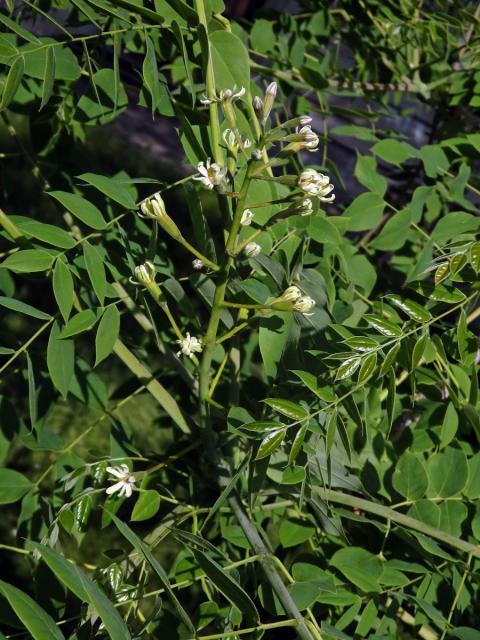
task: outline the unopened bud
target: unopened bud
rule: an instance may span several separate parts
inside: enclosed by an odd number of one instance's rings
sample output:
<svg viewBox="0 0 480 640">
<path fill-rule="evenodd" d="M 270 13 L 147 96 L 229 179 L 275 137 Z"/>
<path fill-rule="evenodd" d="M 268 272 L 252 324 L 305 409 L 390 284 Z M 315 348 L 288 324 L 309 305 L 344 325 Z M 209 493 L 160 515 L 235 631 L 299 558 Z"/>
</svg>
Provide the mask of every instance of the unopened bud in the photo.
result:
<svg viewBox="0 0 480 640">
<path fill-rule="evenodd" d="M 240 225 L 243 226 L 250 226 L 251 223 L 254 217 L 254 212 L 249 209 L 245 209 L 242 214 L 241 220 L 240 221 Z"/>
<path fill-rule="evenodd" d="M 193 269 L 198 271 L 202 270 L 205 266 L 204 262 L 200 259 L 197 258 L 192 261 L 192 265 Z"/>
<path fill-rule="evenodd" d="M 277 82 L 271 82 L 268 86 L 265 92 L 264 104 L 262 118 L 262 122 L 265 124 L 269 116 L 274 104 L 277 93 Z"/>
<path fill-rule="evenodd" d="M 156 274 L 156 270 L 154 265 L 151 261 L 147 261 L 141 265 L 135 267 L 134 272 L 134 277 L 136 281 L 140 284 L 147 285 L 155 283 Z"/>
<path fill-rule="evenodd" d="M 261 253 L 261 246 L 254 242 L 250 242 L 245 246 L 244 251 L 244 255 L 248 258 L 253 258 L 257 256 Z"/>
<path fill-rule="evenodd" d="M 141 212 L 140 216 L 143 217 L 154 220 L 159 223 L 162 228 L 170 235 L 174 238 L 178 238 L 181 237 L 181 233 L 178 227 L 168 215 L 166 211 L 165 205 L 161 195 L 158 193 L 141 203 L 140 208 Z"/>
<path fill-rule="evenodd" d="M 254 96 L 252 103 L 254 109 L 257 116 L 261 118 L 263 115 L 263 107 L 264 107 L 262 99 L 258 96 Z"/>
<path fill-rule="evenodd" d="M 312 121 L 312 117 L 304 115 L 291 119 L 280 125 L 284 128 L 292 128 L 301 127 L 309 125 Z"/>
</svg>

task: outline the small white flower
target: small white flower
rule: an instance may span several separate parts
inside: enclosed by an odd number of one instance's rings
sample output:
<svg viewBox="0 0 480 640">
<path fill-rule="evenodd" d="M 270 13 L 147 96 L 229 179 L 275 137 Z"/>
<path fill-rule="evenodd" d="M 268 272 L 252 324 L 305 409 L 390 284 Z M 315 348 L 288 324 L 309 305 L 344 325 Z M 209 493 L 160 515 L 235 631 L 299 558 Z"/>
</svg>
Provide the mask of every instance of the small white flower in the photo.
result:
<svg viewBox="0 0 480 640">
<path fill-rule="evenodd" d="M 201 162 L 197 165 L 197 169 L 201 176 L 194 176 L 193 179 L 199 181 L 210 189 L 213 189 L 220 186 L 226 174 L 226 171 L 216 163 L 212 163 L 209 157 L 206 162 L 207 163 Z"/>
<path fill-rule="evenodd" d="M 304 126 L 309 125 L 312 121 L 312 117 L 305 115 L 293 118 L 280 125 L 283 128 L 295 128 L 299 126 Z"/>
<path fill-rule="evenodd" d="M 205 265 L 203 261 L 202 260 L 197 258 L 192 261 L 192 266 L 194 270 L 198 270 L 198 271 L 203 269 Z"/>
<path fill-rule="evenodd" d="M 141 265 L 135 267 L 134 272 L 134 278 L 138 283 L 146 285 L 154 283 L 156 275 L 156 270 L 154 265 L 151 261 L 147 261 Z"/>
<path fill-rule="evenodd" d="M 254 213 L 253 211 L 249 209 L 245 209 L 242 214 L 241 220 L 240 221 L 240 225 L 243 226 L 250 226 L 251 223 L 254 217 Z"/>
<path fill-rule="evenodd" d="M 296 311 L 305 315 L 313 315 L 308 312 L 316 305 L 315 301 L 311 297 L 307 296 L 302 296 L 295 301 L 293 308 Z"/>
<path fill-rule="evenodd" d="M 333 202 L 335 195 L 327 196 L 334 188 L 333 184 L 330 184 L 329 177 L 322 174 L 311 168 L 307 168 L 301 173 L 297 181 L 297 185 L 306 193 L 309 195 L 318 197 L 321 202 Z"/>
<path fill-rule="evenodd" d="M 131 497 L 133 490 L 133 486 L 136 481 L 135 477 L 131 474 L 127 464 L 123 464 L 116 467 L 107 467 L 105 470 L 119 480 L 106 489 L 106 494 L 111 495 L 118 492 L 119 496 Z"/>
<path fill-rule="evenodd" d="M 246 90 L 243 86 L 237 91 L 235 91 L 236 87 L 234 87 L 233 90 L 229 89 L 222 89 L 219 94 L 211 98 L 204 96 L 200 101 L 202 104 L 207 105 L 217 102 L 231 101 L 232 102 L 241 98 L 245 94 Z"/>
<path fill-rule="evenodd" d="M 263 158 L 262 151 L 259 149 L 255 149 L 252 153 L 253 158 L 257 160 L 259 160 Z"/>
<path fill-rule="evenodd" d="M 201 341 L 197 337 L 191 336 L 187 331 L 186 337 L 180 340 L 177 340 L 177 342 L 180 346 L 180 350 L 177 352 L 177 356 L 183 354 L 191 358 L 194 356 L 194 353 L 200 353 L 203 348 Z"/>
<path fill-rule="evenodd" d="M 283 293 L 281 297 L 282 300 L 285 301 L 290 302 L 294 302 L 301 298 L 302 294 L 300 290 L 297 286 L 293 285 L 287 288 Z"/>
<path fill-rule="evenodd" d="M 244 138 L 242 142 L 242 147 L 245 151 L 246 150 L 251 147 L 252 143 L 251 142 L 248 138 Z"/>
<path fill-rule="evenodd" d="M 319 142 L 319 138 L 317 134 L 312 130 L 310 125 L 305 125 L 296 133 L 303 138 L 303 147 L 307 149 L 308 151 L 313 152 L 318 150 Z"/>
<path fill-rule="evenodd" d="M 251 242 L 246 245 L 244 249 L 244 253 L 247 258 L 253 258 L 257 256 L 261 253 L 261 249 L 260 245 L 254 242 Z"/>
</svg>

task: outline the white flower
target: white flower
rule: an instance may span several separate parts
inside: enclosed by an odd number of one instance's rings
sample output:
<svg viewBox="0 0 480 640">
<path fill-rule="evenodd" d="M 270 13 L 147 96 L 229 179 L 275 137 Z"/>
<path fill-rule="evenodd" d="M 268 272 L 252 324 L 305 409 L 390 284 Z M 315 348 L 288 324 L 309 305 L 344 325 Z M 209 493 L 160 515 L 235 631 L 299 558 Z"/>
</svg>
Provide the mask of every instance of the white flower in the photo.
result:
<svg viewBox="0 0 480 640">
<path fill-rule="evenodd" d="M 302 294 L 300 290 L 297 286 L 293 285 L 287 288 L 283 293 L 281 297 L 282 300 L 288 302 L 294 302 L 301 298 Z"/>
<path fill-rule="evenodd" d="M 308 151 L 313 152 L 318 150 L 319 142 L 319 138 L 317 134 L 312 130 L 310 125 L 305 125 L 298 131 L 297 129 L 297 134 L 303 138 L 303 147 L 307 149 Z"/>
<path fill-rule="evenodd" d="M 250 226 L 251 223 L 254 217 L 254 213 L 253 211 L 249 209 L 245 209 L 242 214 L 241 220 L 240 221 L 240 225 L 243 226 Z"/>
<path fill-rule="evenodd" d="M 151 261 L 147 261 L 141 265 L 135 267 L 134 272 L 134 277 L 136 281 L 141 284 L 147 285 L 155 282 L 156 270 L 154 265 Z"/>
<path fill-rule="evenodd" d="M 231 89 L 222 89 L 219 94 L 211 98 L 204 96 L 200 101 L 202 104 L 207 105 L 217 102 L 231 101 L 232 102 L 241 98 L 245 94 L 246 90 L 243 86 L 237 91 L 235 91 L 236 87 L 234 86 L 233 90 Z"/>
<path fill-rule="evenodd" d="M 200 353 L 203 348 L 201 341 L 197 337 L 191 336 L 187 331 L 186 337 L 182 339 L 177 341 L 181 348 L 177 353 L 177 356 L 183 354 L 191 358 L 194 356 L 194 353 Z"/>
<path fill-rule="evenodd" d="M 197 258 L 192 261 L 192 265 L 193 269 L 198 270 L 202 270 L 204 267 L 205 266 L 203 261 L 202 260 Z"/>
<path fill-rule="evenodd" d="M 201 176 L 194 176 L 193 179 L 199 181 L 210 189 L 213 189 L 220 186 L 226 174 L 226 171 L 216 163 L 211 163 L 210 157 L 208 158 L 205 166 L 204 162 L 200 162 L 197 166 L 197 169 Z"/>
<path fill-rule="evenodd" d="M 322 174 L 311 168 L 307 168 L 301 173 L 297 181 L 297 185 L 306 193 L 309 195 L 318 197 L 321 202 L 333 202 L 335 195 L 327 196 L 334 188 L 333 184 L 330 184 L 329 177 Z"/>
<path fill-rule="evenodd" d="M 105 490 L 107 494 L 111 495 L 117 492 L 122 497 L 124 496 L 128 498 L 132 496 L 133 486 L 136 481 L 135 477 L 131 474 L 129 468 L 125 463 L 117 467 L 107 467 L 105 470 L 119 480 Z"/>
<path fill-rule="evenodd" d="M 244 138 L 242 142 L 242 148 L 245 150 L 251 147 L 251 142 L 248 138 Z"/>
<path fill-rule="evenodd" d="M 293 308 L 296 311 L 305 315 L 313 315 L 308 313 L 316 304 L 312 298 L 308 296 L 302 296 L 295 301 Z"/>
</svg>

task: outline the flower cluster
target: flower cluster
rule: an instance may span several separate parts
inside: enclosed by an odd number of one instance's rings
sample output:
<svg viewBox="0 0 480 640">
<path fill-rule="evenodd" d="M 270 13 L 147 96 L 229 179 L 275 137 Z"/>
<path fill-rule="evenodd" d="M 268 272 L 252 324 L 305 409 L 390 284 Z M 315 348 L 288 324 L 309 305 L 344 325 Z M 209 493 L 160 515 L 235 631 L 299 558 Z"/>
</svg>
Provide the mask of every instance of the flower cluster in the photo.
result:
<svg viewBox="0 0 480 640">
<path fill-rule="evenodd" d="M 193 358 L 194 354 L 202 352 L 203 348 L 201 341 L 197 337 L 191 336 L 189 332 L 187 332 L 186 337 L 176 341 L 180 345 L 180 349 L 177 353 L 177 357 L 182 354 L 187 356 Z"/>
<path fill-rule="evenodd" d="M 271 307 L 283 310 L 291 309 L 296 312 L 306 315 L 312 315 L 312 313 L 308 313 L 315 307 L 315 301 L 309 296 L 303 295 L 298 286 L 291 285 L 284 291 L 282 295 L 274 300 Z"/>
<path fill-rule="evenodd" d="M 307 195 L 318 197 L 319 201 L 326 203 L 333 202 L 335 198 L 334 194 L 328 195 L 334 188 L 333 184 L 330 183 L 329 177 L 316 171 L 314 168 L 308 168 L 302 171 L 297 181 L 297 186 L 301 188 Z"/>
</svg>

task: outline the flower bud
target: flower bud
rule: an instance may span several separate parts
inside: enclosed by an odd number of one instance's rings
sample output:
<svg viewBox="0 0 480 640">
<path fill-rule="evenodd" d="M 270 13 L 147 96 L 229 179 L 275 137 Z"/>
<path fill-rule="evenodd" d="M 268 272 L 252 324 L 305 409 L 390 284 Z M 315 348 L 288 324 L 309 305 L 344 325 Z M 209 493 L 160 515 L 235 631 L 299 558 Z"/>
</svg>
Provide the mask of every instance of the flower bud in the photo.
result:
<svg viewBox="0 0 480 640">
<path fill-rule="evenodd" d="M 295 128 L 299 126 L 303 127 L 309 125 L 312 121 L 312 117 L 304 115 L 298 117 L 290 119 L 281 125 L 282 128 Z"/>
<path fill-rule="evenodd" d="M 289 302 L 291 301 L 294 302 L 299 298 L 303 295 L 302 294 L 300 290 L 297 286 L 293 285 L 287 288 L 284 292 L 281 297 L 282 300 Z"/>
<path fill-rule="evenodd" d="M 164 202 L 160 194 L 156 193 L 151 197 L 142 202 L 140 206 L 141 213 L 139 215 L 142 217 L 154 220 L 170 235 L 177 240 L 181 236 L 181 232 L 177 226 L 167 214 Z"/>
<path fill-rule="evenodd" d="M 197 258 L 192 261 L 192 265 L 193 269 L 198 271 L 202 270 L 205 266 L 204 262 L 200 259 Z"/>
<path fill-rule="evenodd" d="M 135 267 L 134 272 L 134 277 L 137 282 L 144 285 L 149 285 L 155 282 L 156 275 L 156 271 L 155 267 L 152 262 L 147 261 L 141 265 Z"/>
<path fill-rule="evenodd" d="M 262 120 L 263 124 L 265 124 L 269 116 L 274 104 L 277 93 L 277 82 L 271 82 L 268 86 L 265 92 L 264 104 L 262 116 Z"/>
<path fill-rule="evenodd" d="M 257 256 L 261 253 L 261 246 L 254 242 L 250 242 L 245 246 L 244 251 L 244 255 L 248 258 L 253 258 Z"/>
<path fill-rule="evenodd" d="M 240 221 L 240 225 L 243 226 L 250 226 L 251 223 L 254 217 L 254 212 L 249 209 L 245 209 L 242 214 L 241 220 Z"/>
<path fill-rule="evenodd" d="M 258 96 L 255 96 L 253 99 L 252 104 L 257 117 L 261 118 L 263 115 L 263 109 L 264 107 L 262 99 Z"/>
</svg>

